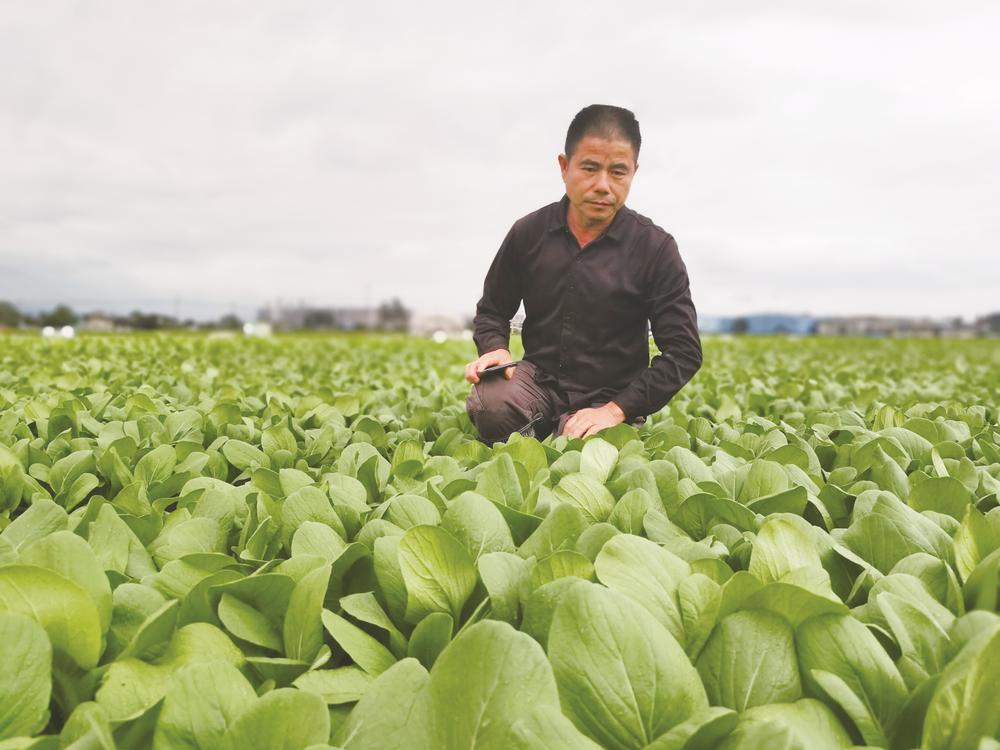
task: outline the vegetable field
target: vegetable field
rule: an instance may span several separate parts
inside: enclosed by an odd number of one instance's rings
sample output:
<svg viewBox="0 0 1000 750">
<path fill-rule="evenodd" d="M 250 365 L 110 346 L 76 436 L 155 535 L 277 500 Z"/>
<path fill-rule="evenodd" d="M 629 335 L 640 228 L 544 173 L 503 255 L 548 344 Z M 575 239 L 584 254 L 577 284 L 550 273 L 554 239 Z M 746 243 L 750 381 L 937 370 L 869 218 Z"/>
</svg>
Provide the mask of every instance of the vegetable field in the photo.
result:
<svg viewBox="0 0 1000 750">
<path fill-rule="evenodd" d="M 463 363 L 473 357 L 471 343 L 364 337 L 219 340 L 176 335 L 72 340 L 0 339 L 0 748 L 104 748 L 497 750 L 679 749 L 1000 748 L 1000 347 L 989 341 L 708 340 L 704 368 L 671 404 L 639 430 L 623 425 L 586 440 L 512 438 L 491 448 L 476 442 L 464 410 Z"/>
</svg>

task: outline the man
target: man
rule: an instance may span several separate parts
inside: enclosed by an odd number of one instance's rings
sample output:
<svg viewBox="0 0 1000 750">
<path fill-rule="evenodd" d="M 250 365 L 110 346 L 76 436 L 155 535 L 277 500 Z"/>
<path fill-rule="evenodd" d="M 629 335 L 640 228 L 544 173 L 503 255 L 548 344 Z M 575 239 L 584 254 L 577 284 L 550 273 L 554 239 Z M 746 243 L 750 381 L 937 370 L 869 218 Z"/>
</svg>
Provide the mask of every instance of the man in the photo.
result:
<svg viewBox="0 0 1000 750">
<path fill-rule="evenodd" d="M 608 105 L 590 105 L 577 114 L 568 129 L 564 154 L 557 157 L 566 191 L 563 199 L 519 219 L 507 234 L 487 274 L 473 327 L 479 358 L 465 367 L 465 378 L 474 385 L 467 401 L 467 410 L 484 443 L 506 440 L 513 431 L 544 437 L 552 432 L 581 438 L 625 421 L 640 425 L 646 416 L 661 409 L 697 372 L 703 359 L 687 274 L 673 237 L 625 205 L 637 164 L 641 140 L 638 123 L 631 111 Z M 500 374 L 479 377 L 483 369 L 512 362 L 509 350 L 510 321 L 523 300 L 525 312 L 522 333 L 524 360 Z M 649 361 L 647 321 L 661 354 Z"/>
</svg>

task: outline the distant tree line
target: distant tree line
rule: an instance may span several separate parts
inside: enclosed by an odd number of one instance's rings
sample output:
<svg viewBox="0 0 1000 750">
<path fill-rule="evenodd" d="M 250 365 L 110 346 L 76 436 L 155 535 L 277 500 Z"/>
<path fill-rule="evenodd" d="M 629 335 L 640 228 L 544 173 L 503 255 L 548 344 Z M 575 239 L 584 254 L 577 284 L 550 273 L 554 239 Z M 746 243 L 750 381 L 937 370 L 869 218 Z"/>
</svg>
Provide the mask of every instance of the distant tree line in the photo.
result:
<svg viewBox="0 0 1000 750">
<path fill-rule="evenodd" d="M 211 321 L 196 321 L 192 319 L 182 319 L 166 314 L 136 310 L 126 315 L 115 315 L 98 312 L 79 314 L 67 305 L 61 303 L 50 310 L 34 314 L 19 310 L 12 302 L 0 300 L 0 328 L 37 327 L 50 326 L 54 328 L 83 325 L 92 330 L 134 330 L 143 331 L 184 329 L 189 330 L 242 330 L 244 320 L 232 312 Z M 411 313 L 398 298 L 381 303 L 377 308 L 364 308 L 343 310 L 331 308 L 304 308 L 294 311 L 296 319 L 292 325 L 280 319 L 263 318 L 277 324 L 278 328 L 286 330 L 370 330 L 403 332 L 408 331 Z M 344 320 L 344 314 L 352 314 L 358 319 Z"/>
<path fill-rule="evenodd" d="M 21 312 L 14 304 L 6 301 L 0 301 L 0 326 L 14 328 L 23 324 L 28 325 L 61 327 L 68 325 L 76 325 L 79 319 L 78 315 L 67 305 L 60 304 L 51 310 L 35 315 Z"/>
<path fill-rule="evenodd" d="M 192 319 L 179 319 L 173 316 L 157 313 L 152 313 L 135 310 L 126 315 L 112 315 L 101 313 L 79 314 L 67 305 L 61 303 L 50 310 L 34 314 L 21 311 L 13 303 L 0 300 L 0 328 L 37 327 L 47 327 L 60 328 L 64 326 L 76 326 L 90 318 L 100 318 L 115 328 L 147 331 L 154 330 L 186 329 L 191 330 L 241 330 L 244 323 L 240 317 L 232 313 L 228 313 L 213 321 L 196 321 Z"/>
</svg>

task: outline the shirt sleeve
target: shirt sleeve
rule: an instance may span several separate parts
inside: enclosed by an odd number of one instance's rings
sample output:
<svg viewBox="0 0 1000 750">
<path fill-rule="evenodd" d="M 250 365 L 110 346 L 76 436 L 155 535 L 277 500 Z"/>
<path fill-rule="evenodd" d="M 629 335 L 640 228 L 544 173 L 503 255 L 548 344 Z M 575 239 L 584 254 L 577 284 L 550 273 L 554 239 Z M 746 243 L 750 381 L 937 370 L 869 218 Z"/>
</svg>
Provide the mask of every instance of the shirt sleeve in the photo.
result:
<svg viewBox="0 0 1000 750">
<path fill-rule="evenodd" d="M 702 364 L 702 349 L 698 331 L 696 311 L 692 300 L 687 272 L 674 239 L 670 236 L 661 247 L 650 273 L 650 282 L 647 288 L 646 303 L 653 338 L 661 353 L 653 358 L 648 368 L 612 399 L 624 412 L 627 420 L 657 412 L 665 406 L 695 374 Z"/>
<path fill-rule="evenodd" d="M 517 311 L 522 299 L 522 293 L 516 255 L 515 227 L 512 227 L 501 245 L 485 278 L 482 296 L 477 305 L 474 321 L 474 341 L 480 355 L 498 349 L 509 349 L 510 322 Z"/>
</svg>

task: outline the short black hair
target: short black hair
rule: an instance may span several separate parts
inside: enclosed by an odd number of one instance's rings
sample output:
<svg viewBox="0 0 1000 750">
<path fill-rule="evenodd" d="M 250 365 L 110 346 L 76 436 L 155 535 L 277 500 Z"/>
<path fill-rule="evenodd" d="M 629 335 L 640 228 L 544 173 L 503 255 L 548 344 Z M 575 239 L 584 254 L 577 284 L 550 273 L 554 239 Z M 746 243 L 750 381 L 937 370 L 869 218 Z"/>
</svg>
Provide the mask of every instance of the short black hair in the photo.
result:
<svg viewBox="0 0 1000 750">
<path fill-rule="evenodd" d="M 608 139 L 621 139 L 627 141 L 632 145 L 636 160 L 639 154 L 641 139 L 639 124 L 633 112 L 627 109 L 611 105 L 593 104 L 581 110 L 572 120 L 567 133 L 565 145 L 565 154 L 567 159 L 571 158 L 580 140 L 586 136 L 596 136 Z"/>
</svg>

